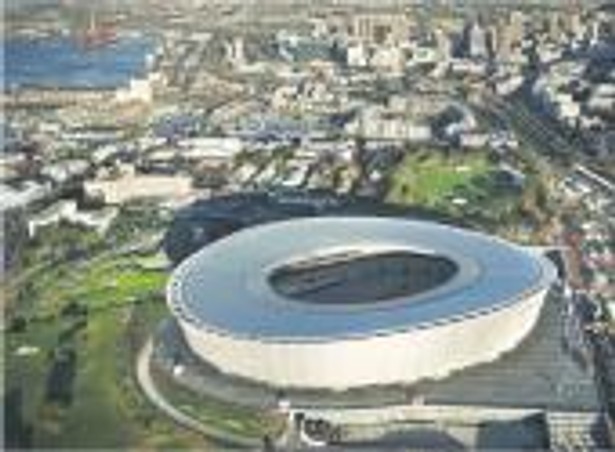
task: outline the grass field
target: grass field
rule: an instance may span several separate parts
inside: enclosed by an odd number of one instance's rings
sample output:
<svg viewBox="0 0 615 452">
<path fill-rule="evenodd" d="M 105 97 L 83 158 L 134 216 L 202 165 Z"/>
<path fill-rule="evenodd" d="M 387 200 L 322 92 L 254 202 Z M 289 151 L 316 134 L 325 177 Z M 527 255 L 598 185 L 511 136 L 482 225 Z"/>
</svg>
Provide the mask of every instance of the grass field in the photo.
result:
<svg viewBox="0 0 615 452">
<path fill-rule="evenodd" d="M 510 165 L 500 165 L 489 160 L 486 152 L 458 152 L 447 156 L 438 150 L 423 150 L 408 153 L 389 176 L 387 180 L 386 201 L 404 206 L 425 206 L 446 214 L 452 218 L 462 221 L 465 226 L 501 236 L 522 243 L 543 243 L 543 226 L 547 226 L 549 221 L 548 209 L 543 184 L 532 172 L 526 170 L 521 173 L 523 177 L 513 176 L 505 168 Z"/>
<path fill-rule="evenodd" d="M 29 286 L 27 300 L 19 314 L 28 319 L 26 330 L 6 333 L 5 350 L 5 387 L 11 398 L 5 400 L 6 414 L 13 429 L 15 445 L 45 448 L 169 448 L 203 447 L 203 438 L 180 429 L 154 410 L 139 393 L 132 376 L 135 344 L 143 339 L 167 313 L 163 293 L 167 275 L 165 271 L 144 269 L 139 264 L 140 256 L 121 256 L 103 255 L 75 264 L 57 266 L 24 283 Z M 60 403 L 50 398 L 49 392 L 54 356 L 66 349 L 75 350 L 74 377 L 65 389 L 70 395 L 69 403 Z M 88 309 L 86 314 L 66 314 L 66 305 L 72 301 Z M 16 351 L 31 346 L 32 354 L 20 355 Z"/>
<path fill-rule="evenodd" d="M 33 304 L 31 314 L 41 317 L 57 315 L 66 303 L 72 301 L 79 302 L 91 310 L 101 309 L 131 303 L 137 297 L 162 291 L 167 277 L 165 272 L 153 270 L 145 270 L 140 267 L 136 258 L 126 257 L 108 257 L 97 259 L 67 268 L 61 266 L 45 272 L 29 283 L 33 298 L 40 301 Z"/>
<path fill-rule="evenodd" d="M 122 409 L 121 399 L 122 393 L 117 384 L 117 348 L 121 345 L 111 338 L 121 337 L 123 324 L 118 319 L 120 313 L 107 311 L 98 315 L 90 322 L 84 332 L 85 337 L 79 341 L 78 372 L 74 385 L 74 401 L 66 412 L 62 414 L 56 429 L 42 428 L 38 439 L 42 445 L 52 444 L 57 447 L 69 447 L 76 444 L 82 447 L 94 447 L 102 445 L 112 448 L 119 448 L 133 440 L 131 425 L 128 413 Z M 104 426 L 104 430 L 97 427 Z"/>
<path fill-rule="evenodd" d="M 460 187 L 469 186 L 476 177 L 487 173 L 491 167 L 483 153 L 463 154 L 447 157 L 435 151 L 423 151 L 406 155 L 391 177 L 387 197 L 387 201 L 400 204 L 417 204 L 429 206 L 437 206 L 455 193 Z"/>
<path fill-rule="evenodd" d="M 105 449 L 204 449 L 208 444 L 202 436 L 179 427 L 149 404 L 138 388 L 133 373 L 137 353 L 147 337 L 168 313 L 164 297 L 164 289 L 168 278 L 167 259 L 158 251 L 143 251 L 142 247 L 133 248 L 126 245 L 107 251 L 99 249 L 88 256 L 60 264 L 37 265 L 42 271 L 33 271 L 29 266 L 8 285 L 11 289 L 6 301 L 10 311 L 10 321 L 5 343 L 6 395 L 4 402 L 9 434 L 8 445 L 14 448 Z M 196 397 L 192 393 L 180 391 L 177 403 L 189 413 L 206 423 L 229 432 L 258 438 L 279 426 L 269 414 L 247 410 Z M 63 246 L 74 232 L 61 230 L 53 246 Z M 52 245 L 44 243 L 31 245 L 35 251 Z M 20 327 L 14 327 L 16 318 L 21 320 Z"/>
</svg>

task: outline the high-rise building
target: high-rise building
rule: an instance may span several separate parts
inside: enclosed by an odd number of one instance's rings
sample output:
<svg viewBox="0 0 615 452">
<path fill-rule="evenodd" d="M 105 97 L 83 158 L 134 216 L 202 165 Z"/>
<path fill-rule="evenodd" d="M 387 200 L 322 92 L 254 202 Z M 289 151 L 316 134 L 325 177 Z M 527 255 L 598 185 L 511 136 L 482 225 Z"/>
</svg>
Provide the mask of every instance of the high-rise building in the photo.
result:
<svg viewBox="0 0 615 452">
<path fill-rule="evenodd" d="M 582 20 L 581 15 L 578 11 L 571 11 L 570 13 L 565 15 L 564 19 L 566 31 L 570 34 L 572 38 L 577 40 L 582 39 L 585 33 L 585 28 Z"/>
<path fill-rule="evenodd" d="M 352 24 L 352 36 L 355 38 L 365 42 L 380 44 L 387 42 L 392 43 L 400 43 L 406 40 L 408 36 L 409 23 L 406 17 L 402 15 L 378 14 L 365 14 L 354 16 Z"/>
<path fill-rule="evenodd" d="M 353 67 L 364 67 L 368 65 L 368 56 L 369 58 L 368 50 L 362 42 L 350 43 L 346 49 L 346 61 L 348 66 Z"/>
<path fill-rule="evenodd" d="M 562 37 L 562 30 L 560 22 L 560 16 L 557 12 L 553 12 L 548 16 L 547 25 L 547 32 L 549 39 L 553 42 L 559 42 Z"/>
<path fill-rule="evenodd" d="M 494 27 L 494 35 L 492 43 L 495 51 L 495 59 L 502 61 L 509 61 L 513 53 L 513 28 L 510 24 L 503 20 L 499 20 Z"/>
<path fill-rule="evenodd" d="M 477 22 L 474 22 L 469 29 L 468 34 L 468 53 L 471 58 L 478 58 L 482 59 L 488 57 L 487 36 L 486 30 Z"/>
<path fill-rule="evenodd" d="M 442 61 L 446 61 L 450 59 L 452 55 L 452 41 L 449 35 L 443 30 L 443 29 L 439 28 L 435 30 L 434 35 L 436 47 L 436 52 L 438 60 Z"/>
<path fill-rule="evenodd" d="M 497 28 L 497 24 L 492 24 L 494 25 L 489 25 L 486 29 L 487 48 L 488 54 L 491 59 L 496 59 L 498 51 L 499 32 Z"/>
<path fill-rule="evenodd" d="M 244 41 L 242 37 L 235 37 L 231 42 L 227 42 L 226 47 L 226 51 L 227 57 L 230 63 L 236 66 L 240 66 L 246 63 L 245 62 Z"/>
<path fill-rule="evenodd" d="M 524 37 L 525 33 L 525 14 L 520 11 L 513 11 L 510 15 L 509 21 L 510 33 L 510 38 L 512 43 L 515 44 L 519 43 Z"/>
<path fill-rule="evenodd" d="M 591 24 L 589 30 L 589 40 L 591 45 L 594 45 L 601 41 L 602 37 L 602 21 L 600 18 L 596 18 Z"/>
</svg>

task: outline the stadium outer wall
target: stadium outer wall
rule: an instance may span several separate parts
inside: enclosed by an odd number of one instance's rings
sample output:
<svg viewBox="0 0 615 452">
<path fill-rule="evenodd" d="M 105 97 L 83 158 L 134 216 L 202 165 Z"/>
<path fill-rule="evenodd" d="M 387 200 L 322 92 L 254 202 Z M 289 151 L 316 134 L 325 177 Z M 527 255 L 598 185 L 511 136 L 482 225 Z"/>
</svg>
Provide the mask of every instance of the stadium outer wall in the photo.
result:
<svg viewBox="0 0 615 452">
<path fill-rule="evenodd" d="M 543 287 L 508 304 L 456 319 L 450 319 L 434 324 L 370 336 L 345 338 L 324 338 L 318 341 L 283 340 L 237 337 L 192 324 L 178 317 L 178 321 L 187 342 L 195 354 L 224 372 L 275 387 L 292 388 L 342 390 L 363 386 L 378 385 L 409 384 L 424 379 L 440 379 L 457 370 L 494 360 L 502 354 L 515 348 L 532 330 L 538 319 L 548 288 Z"/>
</svg>

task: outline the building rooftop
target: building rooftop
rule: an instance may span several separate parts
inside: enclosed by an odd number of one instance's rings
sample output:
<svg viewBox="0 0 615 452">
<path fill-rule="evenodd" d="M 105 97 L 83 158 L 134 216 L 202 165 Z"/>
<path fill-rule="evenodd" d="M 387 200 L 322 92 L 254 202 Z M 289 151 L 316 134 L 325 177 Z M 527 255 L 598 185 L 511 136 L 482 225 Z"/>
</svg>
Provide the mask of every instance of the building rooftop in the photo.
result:
<svg viewBox="0 0 615 452">
<path fill-rule="evenodd" d="M 285 221 L 254 227 L 219 240 L 184 261 L 176 270 L 169 285 L 169 301 L 176 314 L 198 326 L 216 330 L 220 333 L 269 340 L 296 340 L 319 341 L 334 338 L 359 337 L 424 327 L 478 315 L 507 306 L 548 287 L 555 277 L 554 267 L 543 257 L 532 251 L 485 235 L 434 223 L 395 219 L 356 217 L 321 217 L 292 221 Z M 298 302 L 275 291 L 268 278 L 274 271 L 298 259 L 323 258 L 346 251 L 365 255 L 394 252 L 444 257 L 456 265 L 457 272 L 442 284 L 419 293 L 396 297 L 375 303 L 328 305 Z"/>
</svg>

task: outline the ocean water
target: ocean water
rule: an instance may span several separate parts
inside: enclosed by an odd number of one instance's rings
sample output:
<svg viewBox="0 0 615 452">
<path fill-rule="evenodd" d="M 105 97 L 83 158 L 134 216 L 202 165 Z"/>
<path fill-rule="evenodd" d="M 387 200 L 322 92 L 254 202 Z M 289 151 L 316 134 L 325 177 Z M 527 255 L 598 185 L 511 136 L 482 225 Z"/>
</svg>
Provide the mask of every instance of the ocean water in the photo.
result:
<svg viewBox="0 0 615 452">
<path fill-rule="evenodd" d="M 68 88 L 114 88 L 127 85 L 130 79 L 146 72 L 147 55 L 155 50 L 155 39 L 147 37 L 126 36 L 105 45 L 92 48 L 86 48 L 70 37 L 56 37 L 36 39 L 18 37 L 9 39 L 2 43 L 4 51 L 4 87 L 10 89 L 30 86 Z"/>
</svg>

